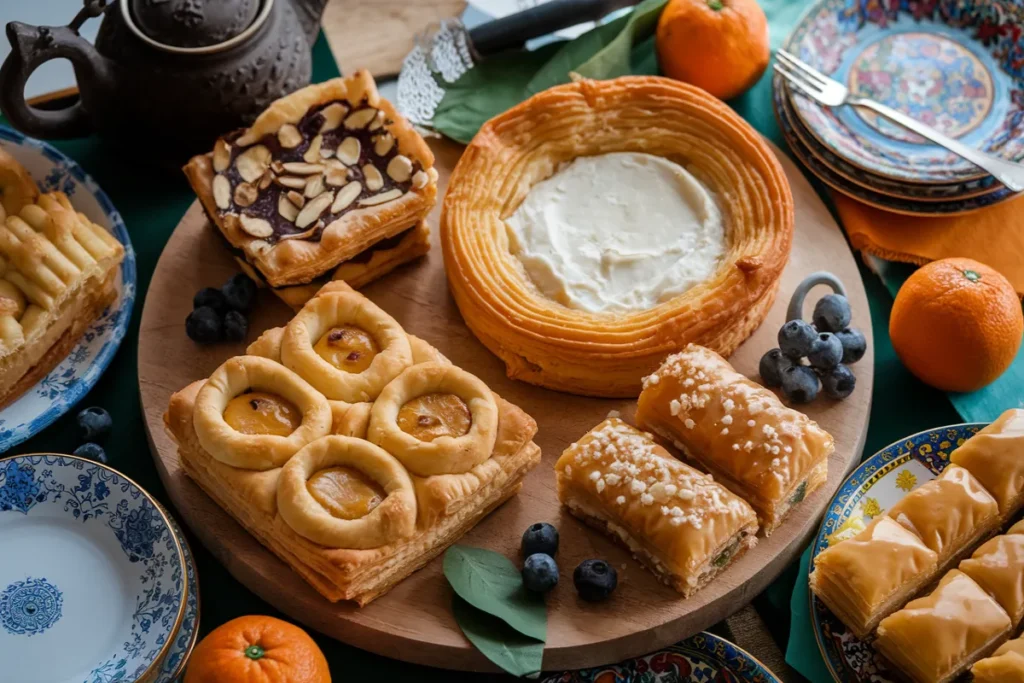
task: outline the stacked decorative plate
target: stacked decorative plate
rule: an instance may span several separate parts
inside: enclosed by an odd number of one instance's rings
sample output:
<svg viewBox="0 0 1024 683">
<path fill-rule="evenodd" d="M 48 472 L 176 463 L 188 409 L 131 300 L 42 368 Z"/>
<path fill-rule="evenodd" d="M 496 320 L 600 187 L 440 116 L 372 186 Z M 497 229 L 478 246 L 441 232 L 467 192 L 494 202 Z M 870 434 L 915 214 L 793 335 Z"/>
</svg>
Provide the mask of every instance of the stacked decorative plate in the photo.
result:
<svg viewBox="0 0 1024 683">
<path fill-rule="evenodd" d="M 1024 162 L 1024 39 L 1024 5 L 1006 0 L 902 0 L 895 2 L 872 0 L 822 0 L 807 10 L 783 48 L 818 70 L 847 85 L 851 92 L 891 106 L 969 145 L 1014 162 Z M 1012 192 L 969 162 L 868 111 L 848 106 L 829 109 L 792 90 L 777 75 L 774 82 L 774 107 L 783 133 L 794 155 L 826 184 L 869 205 L 905 214 L 944 215 L 963 213 L 990 206 L 1014 196 Z"/>
<path fill-rule="evenodd" d="M 0 535 L 4 540 L 0 573 L 0 678 L 21 683 L 79 683 L 83 681 L 139 681 L 170 683 L 179 677 L 198 634 L 199 599 L 197 577 L 191 553 L 179 527 L 150 495 L 122 474 L 103 465 L 72 456 L 39 453 L 0 460 Z"/>
</svg>

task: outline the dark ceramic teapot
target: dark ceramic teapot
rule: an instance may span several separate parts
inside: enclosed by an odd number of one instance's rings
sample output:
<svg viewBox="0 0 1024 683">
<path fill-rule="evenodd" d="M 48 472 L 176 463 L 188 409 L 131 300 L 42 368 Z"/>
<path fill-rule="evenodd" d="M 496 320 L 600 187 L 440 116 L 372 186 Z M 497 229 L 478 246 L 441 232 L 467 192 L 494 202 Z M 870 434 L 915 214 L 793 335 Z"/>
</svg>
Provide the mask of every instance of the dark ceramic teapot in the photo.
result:
<svg viewBox="0 0 1024 683">
<path fill-rule="evenodd" d="M 150 150 L 157 156 L 177 156 L 209 147 L 217 136 L 252 121 L 270 102 L 310 82 L 312 46 L 326 0 L 118 0 L 108 5 L 106 0 L 85 0 L 85 7 L 67 27 L 36 27 L 13 21 L 6 28 L 12 51 L 0 70 L 0 108 L 15 127 L 32 136 L 44 138 L 76 137 L 95 132 L 128 142 L 135 149 Z M 25 102 L 24 87 L 31 72 L 43 63 L 59 57 L 72 61 L 81 99 L 65 109 L 53 111 L 36 109 Z M 79 35 L 78 28 L 90 18 L 103 15 L 94 46 Z"/>
</svg>

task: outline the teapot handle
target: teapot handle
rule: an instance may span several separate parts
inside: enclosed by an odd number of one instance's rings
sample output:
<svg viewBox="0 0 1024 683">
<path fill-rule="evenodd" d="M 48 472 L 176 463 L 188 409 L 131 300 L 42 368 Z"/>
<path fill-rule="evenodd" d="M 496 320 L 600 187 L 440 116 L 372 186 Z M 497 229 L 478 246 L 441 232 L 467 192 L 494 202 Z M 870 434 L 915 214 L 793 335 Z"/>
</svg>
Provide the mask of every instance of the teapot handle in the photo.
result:
<svg viewBox="0 0 1024 683">
<path fill-rule="evenodd" d="M 6 31 L 12 50 L 0 69 L 0 108 L 16 128 L 30 135 L 43 138 L 63 138 L 84 136 L 89 133 L 91 126 L 87 114 L 80 100 L 61 110 L 43 110 L 30 106 L 25 99 L 24 91 L 27 80 L 34 70 L 47 61 L 58 58 L 67 58 L 73 63 L 77 79 L 101 78 L 107 75 L 105 65 L 93 46 L 70 27 L 36 27 L 17 22 L 9 22 Z"/>
</svg>

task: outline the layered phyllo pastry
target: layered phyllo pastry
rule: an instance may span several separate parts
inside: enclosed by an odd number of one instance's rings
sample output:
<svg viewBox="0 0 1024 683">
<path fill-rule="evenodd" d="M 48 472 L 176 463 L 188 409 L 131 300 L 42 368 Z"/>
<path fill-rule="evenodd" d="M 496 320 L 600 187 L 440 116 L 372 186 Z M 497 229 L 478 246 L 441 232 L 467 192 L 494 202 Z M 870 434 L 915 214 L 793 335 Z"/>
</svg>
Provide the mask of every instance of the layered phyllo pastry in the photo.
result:
<svg viewBox="0 0 1024 683">
<path fill-rule="evenodd" d="M 563 452 L 555 467 L 558 497 L 572 514 L 621 543 L 662 581 L 687 597 L 699 590 L 755 544 L 757 528 L 756 516 L 750 506 L 708 476 L 675 459 L 648 435 L 615 418 L 608 418 Z"/>
<path fill-rule="evenodd" d="M 364 606 L 436 556 L 520 488 L 524 475 L 540 461 L 540 450 L 532 441 L 537 424 L 523 411 L 497 396 L 478 378 L 452 364 L 434 348 L 405 332 L 391 316 L 341 282 L 332 282 L 309 300 L 286 326 L 267 331 L 240 356 L 228 360 L 206 380 L 196 382 L 173 395 L 164 421 L 177 444 L 186 473 L 251 533 L 331 601 L 352 600 Z"/>
<path fill-rule="evenodd" d="M 321 283 L 347 276 L 362 284 L 425 252 L 429 245 L 420 224 L 435 203 L 437 174 L 432 152 L 412 126 L 379 94 L 370 74 L 358 70 L 354 75 L 308 86 L 272 103 L 251 126 L 219 138 L 210 153 L 195 157 L 183 168 L 205 210 L 238 259 L 247 264 L 246 271 L 273 289 Z M 290 303 L 298 296 L 293 289 Z"/>
<path fill-rule="evenodd" d="M 875 519 L 857 535 L 827 548 L 815 558 L 813 570 L 809 577 L 811 590 L 859 639 L 867 639 L 881 620 L 904 604 L 908 597 L 920 590 L 936 574 L 939 557 L 914 534 L 888 516 L 882 516 Z"/>
<path fill-rule="evenodd" d="M 995 537 L 984 543 L 969 557 L 960 562 L 959 569 L 973 579 L 993 597 L 1007 613 L 1015 627 L 1019 624 L 1024 616 L 1024 535 L 1018 532 L 1024 531 L 1023 525 L 1019 524 L 1006 534 Z"/>
<path fill-rule="evenodd" d="M 1024 683 L 1024 637 L 1019 637 L 1002 644 L 991 656 L 977 662 L 970 668 L 974 683 Z"/>
<path fill-rule="evenodd" d="M 902 609 L 889 616 L 879 624 L 875 648 L 905 676 L 916 683 L 946 683 L 955 679 L 977 661 L 993 652 L 1012 630 L 1011 620 L 1001 606 L 972 579 L 961 571 L 954 569 L 948 572 L 930 594 L 910 602 Z"/>
<path fill-rule="evenodd" d="M 62 192 L 40 194 L 29 174 L 15 159 L 0 150 L 0 334 L 0 407 L 9 404 L 31 387 L 64 359 L 88 328 L 116 298 L 115 284 L 118 268 L 124 257 L 124 248 L 111 234 L 76 210 Z"/>
<path fill-rule="evenodd" d="M 833 452 L 833 438 L 805 415 L 782 404 L 775 394 L 736 372 L 727 361 L 711 349 L 692 344 L 679 353 L 669 356 L 660 367 L 644 379 L 636 415 L 639 426 L 664 438 L 673 444 L 690 460 L 713 475 L 717 481 L 751 504 L 766 536 L 781 523 L 790 510 L 826 481 L 829 455 Z"/>
<path fill-rule="evenodd" d="M 953 452 L 950 458 L 952 462 L 969 470 L 997 501 L 1002 518 L 1007 519 L 1024 505 L 1024 409 L 1011 409 L 1006 411 L 996 420 L 981 430 Z"/>
</svg>

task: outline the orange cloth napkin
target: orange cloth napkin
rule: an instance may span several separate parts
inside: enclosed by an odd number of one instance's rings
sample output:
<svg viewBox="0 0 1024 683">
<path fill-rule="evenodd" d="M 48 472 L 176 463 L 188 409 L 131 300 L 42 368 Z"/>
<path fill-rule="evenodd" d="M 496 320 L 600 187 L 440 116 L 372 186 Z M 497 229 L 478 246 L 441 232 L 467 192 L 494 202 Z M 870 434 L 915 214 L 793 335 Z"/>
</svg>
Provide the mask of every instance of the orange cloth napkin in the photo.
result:
<svg viewBox="0 0 1024 683">
<path fill-rule="evenodd" d="M 869 206 L 833 191 L 832 196 L 840 218 L 854 248 L 886 260 L 921 264 L 948 257 L 965 257 L 974 259 L 995 269 L 1007 277 L 1019 295 L 1024 297 L 1024 196 L 962 216 L 936 217 L 913 217 L 888 212 Z"/>
</svg>

